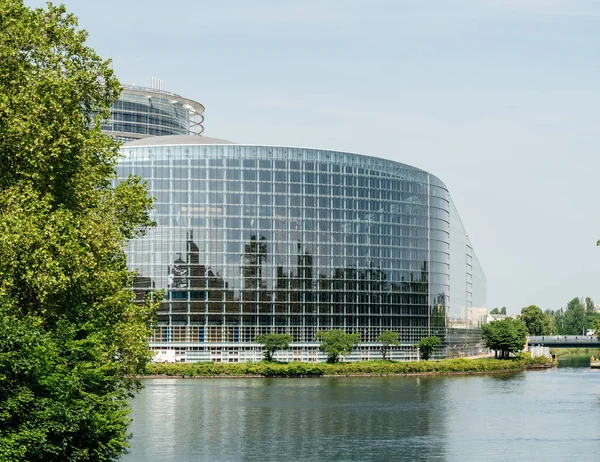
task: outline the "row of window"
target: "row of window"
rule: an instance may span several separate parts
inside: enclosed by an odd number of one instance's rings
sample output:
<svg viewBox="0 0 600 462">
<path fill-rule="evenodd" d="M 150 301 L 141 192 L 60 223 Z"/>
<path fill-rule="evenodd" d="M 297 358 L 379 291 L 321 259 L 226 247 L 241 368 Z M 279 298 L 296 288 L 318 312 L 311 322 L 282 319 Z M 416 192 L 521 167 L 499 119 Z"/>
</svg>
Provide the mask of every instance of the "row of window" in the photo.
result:
<svg viewBox="0 0 600 462">
<path fill-rule="evenodd" d="M 173 169 L 170 173 L 167 169 L 133 168 L 129 169 L 122 165 L 119 170 L 125 175 L 132 174 L 137 175 L 149 181 L 158 189 L 185 189 L 189 187 L 203 189 L 202 184 L 211 184 L 215 187 L 233 187 L 232 182 L 241 182 L 250 186 L 256 183 L 278 184 L 291 186 L 298 185 L 304 185 L 308 187 L 334 187 L 359 190 L 364 189 L 383 192 L 398 192 L 415 195 L 427 195 L 427 185 L 399 180 L 389 180 L 373 177 L 348 177 L 325 174 L 315 175 L 289 172 L 246 170 L 206 170 L 201 168 Z M 443 198 L 436 198 L 443 202 L 449 202 Z"/>
<path fill-rule="evenodd" d="M 333 233 L 352 233 L 382 234 L 391 236 L 408 237 L 416 232 L 420 236 L 426 235 L 427 230 L 443 231 L 447 237 L 449 230 L 448 223 L 444 220 L 436 219 L 432 217 L 403 216 L 401 220 L 386 221 L 382 220 L 370 220 L 368 212 L 335 212 L 327 211 L 329 218 L 320 218 L 313 216 L 314 210 L 297 209 L 291 208 L 286 216 L 271 216 L 268 210 L 258 209 L 258 214 L 249 214 L 255 206 L 244 206 L 243 211 L 247 213 L 216 215 L 199 213 L 198 216 L 188 211 L 184 215 L 168 213 L 166 208 L 159 204 L 156 208 L 165 213 L 153 213 L 153 218 L 157 220 L 163 229 L 183 229 L 196 228 L 209 232 L 217 230 L 221 234 L 228 229 L 239 228 L 246 229 L 254 234 L 258 228 L 260 233 L 270 234 L 271 229 L 298 231 L 325 231 Z M 341 236 L 333 236 L 337 241 Z M 371 231 L 383 230 L 377 233 Z M 183 211 L 188 207 L 182 207 Z"/>
<path fill-rule="evenodd" d="M 312 172 L 339 174 L 347 178 L 371 177 L 393 182 L 402 181 L 406 184 L 419 184 L 426 185 L 428 177 L 433 181 L 431 186 L 444 187 L 433 182 L 434 178 L 425 173 L 394 162 L 357 155 L 338 152 L 316 151 L 294 148 L 288 148 L 228 145 L 202 145 L 198 146 L 147 147 L 127 148 L 125 152 L 131 157 L 122 162 L 122 166 L 133 165 L 139 175 L 151 177 L 150 168 L 168 168 L 183 171 L 196 168 L 222 170 L 260 170 Z M 337 163 L 330 158 L 323 162 L 305 162 L 293 160 L 277 160 L 248 158 L 262 155 L 286 152 L 291 156 L 301 154 L 340 158 Z M 348 163 L 358 163 L 375 164 L 372 169 L 354 165 L 342 165 Z M 392 186 L 393 183 L 382 183 L 378 186 L 384 189 L 398 189 L 397 185 Z M 171 177 L 170 172 L 162 176 Z M 152 154 L 156 151 L 157 155 Z"/>
<path fill-rule="evenodd" d="M 196 261 L 201 264 L 210 262 L 228 266 L 239 266 L 241 258 L 258 255 L 261 261 L 261 265 L 272 267 L 276 265 L 293 266 L 312 266 L 329 269 L 353 267 L 361 268 L 386 268 L 407 269 L 415 266 L 411 261 L 420 264 L 428 258 L 428 250 L 426 246 L 413 248 L 403 247 L 394 248 L 369 246 L 345 248 L 341 247 L 318 251 L 304 248 L 300 250 L 286 252 L 285 245 L 279 246 L 273 251 L 259 253 L 252 251 L 243 250 L 244 243 L 225 245 L 221 243 L 207 243 L 206 247 L 202 246 L 202 255 Z M 136 244 L 130 244 L 130 251 L 137 251 L 136 261 L 140 262 L 162 264 L 172 262 L 170 256 L 171 252 L 169 243 L 165 242 L 154 245 L 146 245 L 142 248 Z M 439 252 L 434 261 L 447 264 L 447 253 Z M 185 255 L 179 251 L 182 245 L 173 245 L 175 254 Z M 297 261 L 301 256 L 306 261 L 301 264 Z M 291 246 L 297 245 L 293 242 Z"/>
<path fill-rule="evenodd" d="M 125 101 L 121 99 L 114 102 L 111 108 L 111 112 L 115 115 L 124 112 L 128 113 L 155 114 L 163 114 L 166 116 L 176 117 L 184 121 L 188 118 L 188 111 L 183 108 L 183 104 L 179 102 L 173 103 L 169 100 L 154 97 L 149 99 L 149 98 L 142 97 L 137 101 Z"/>
<path fill-rule="evenodd" d="M 395 317 L 389 316 L 333 316 L 323 319 L 319 316 L 283 316 L 273 319 L 268 316 L 252 315 L 245 316 L 225 315 L 173 315 L 167 316 L 158 316 L 159 323 L 168 321 L 171 325 L 208 325 L 235 326 L 242 328 L 248 326 L 269 326 L 273 328 L 289 326 L 305 327 L 304 331 L 300 333 L 301 338 L 295 338 L 294 341 L 312 341 L 311 331 L 307 327 L 313 327 L 317 330 L 332 328 L 371 327 L 406 327 L 427 328 L 429 319 L 427 315 L 418 316 L 414 315 L 399 316 Z M 437 328 L 442 330 L 444 325 Z M 197 341 L 204 341 L 201 337 Z M 169 341 L 167 338 L 162 341 Z"/>
<path fill-rule="evenodd" d="M 428 185 L 399 179 L 390 179 L 367 175 L 356 175 L 348 176 L 343 174 L 321 173 L 307 173 L 300 171 L 279 170 L 233 169 L 228 167 L 212 168 L 206 168 L 192 163 L 192 165 L 178 168 L 145 166 L 137 164 L 134 166 L 123 163 L 120 168 L 149 180 L 170 179 L 175 182 L 184 181 L 191 179 L 196 180 L 221 181 L 267 182 L 300 183 L 310 185 L 355 187 L 359 188 L 376 189 L 384 191 L 399 191 L 417 194 L 427 194 Z"/>
<path fill-rule="evenodd" d="M 178 134 L 187 134 L 187 131 L 176 130 L 158 125 L 128 123 L 116 122 L 111 122 L 102 125 L 102 129 L 107 131 L 114 132 L 139 133 L 140 134 L 156 136 L 164 136 Z"/>
<path fill-rule="evenodd" d="M 227 326 L 211 325 L 181 325 L 157 326 L 153 331 L 150 342 L 256 342 L 256 335 L 272 333 L 291 333 L 295 342 L 311 341 L 318 330 L 341 326 L 339 324 L 331 325 L 323 323 L 318 326 L 291 326 L 231 325 Z M 375 342 L 380 333 L 390 330 L 399 333 L 399 337 L 402 342 L 415 342 L 422 337 L 432 334 L 436 334 L 443 338 L 450 329 L 438 330 L 429 328 L 425 325 L 417 326 L 391 325 L 380 325 L 376 326 L 362 326 L 357 330 L 361 335 L 361 342 Z M 459 340 L 475 343 L 481 338 L 480 332 L 473 332 L 471 337 Z M 202 351 L 205 347 L 195 347 L 194 349 Z M 210 324 L 214 324 L 218 321 L 210 320 Z M 353 332 L 352 325 L 347 332 Z"/>
<path fill-rule="evenodd" d="M 387 302 L 375 301 L 360 303 L 344 302 L 341 296 L 339 302 L 292 303 L 285 300 L 271 303 L 267 302 L 260 303 L 252 300 L 240 301 L 232 301 L 226 304 L 219 301 L 213 301 L 189 303 L 174 300 L 162 302 L 159 311 L 166 312 L 176 311 L 183 312 L 202 312 L 207 311 L 211 312 L 248 313 L 277 314 L 293 313 L 300 314 L 329 314 L 342 313 L 353 314 L 370 313 L 374 314 L 385 313 L 392 315 L 404 315 L 418 312 L 414 310 L 424 310 L 426 314 L 428 306 L 427 294 L 403 294 L 396 297 L 388 297 Z M 401 299 L 402 303 L 393 304 L 391 298 Z"/>
<path fill-rule="evenodd" d="M 116 111 L 112 111 L 111 116 L 111 121 L 114 123 L 128 123 L 140 125 L 146 124 L 167 127 L 176 130 L 182 130 L 184 134 L 187 132 L 188 124 L 187 120 L 184 117 L 183 121 L 178 114 L 170 114 L 157 111 L 154 113 L 124 112 Z"/>
<path fill-rule="evenodd" d="M 288 216 L 288 210 L 297 211 L 305 210 L 312 215 L 318 213 L 320 217 L 327 219 L 340 214 L 340 212 L 347 212 L 356 217 L 360 216 L 372 222 L 398 220 L 408 216 L 417 216 L 437 218 L 448 222 L 449 216 L 448 211 L 412 201 L 399 202 L 395 201 L 380 201 L 367 198 L 359 199 L 349 199 L 345 197 L 321 196 L 286 195 L 224 192 L 212 191 L 208 192 L 200 191 L 180 191 L 170 192 L 149 190 L 150 194 L 156 197 L 156 204 L 160 206 L 163 214 L 189 214 L 201 216 L 205 214 L 218 216 L 229 215 L 233 216 L 247 214 L 253 216 L 259 211 L 266 216 L 279 215 L 284 217 Z M 170 212 L 168 206 L 173 206 Z"/>
<path fill-rule="evenodd" d="M 234 182 L 227 184 L 216 182 L 205 189 L 207 183 L 202 180 L 192 181 L 192 186 L 179 185 L 171 190 L 167 184 L 168 180 L 152 180 L 149 186 L 149 190 L 152 194 L 157 196 L 160 202 L 193 203 L 202 204 L 210 198 L 210 194 L 219 193 L 221 198 L 232 197 L 226 203 L 240 204 L 241 200 L 233 201 L 237 197 L 250 198 L 257 197 L 255 202 L 270 205 L 275 201 L 281 201 L 275 205 L 287 205 L 286 198 L 300 202 L 297 204 L 309 207 L 357 209 L 356 201 L 379 201 L 372 203 L 370 207 L 364 206 L 364 210 L 381 211 L 383 207 L 392 207 L 388 211 L 398 213 L 403 211 L 399 208 L 406 205 L 418 207 L 430 208 L 434 206 L 427 204 L 427 198 L 423 196 L 407 195 L 407 193 L 392 191 L 380 191 L 368 189 L 349 188 L 326 186 L 314 186 L 298 184 L 273 183 L 244 183 Z M 447 212 L 447 206 L 438 208 Z M 166 184 L 158 185 L 161 181 Z M 224 198 L 218 201 L 223 202 Z"/>
<path fill-rule="evenodd" d="M 427 307 L 426 295 L 412 295 L 413 297 L 422 297 L 416 301 L 410 300 L 403 304 L 401 309 L 395 309 L 388 305 L 376 302 L 360 304 L 354 304 L 346 303 L 342 305 L 329 305 L 325 302 L 319 303 L 304 303 L 300 302 L 294 303 L 280 300 L 272 304 L 268 302 L 259 302 L 251 300 L 240 302 L 223 303 L 217 300 L 205 302 L 200 301 L 189 304 L 177 301 L 164 301 L 159 310 L 163 312 L 188 312 L 201 313 L 205 312 L 242 313 L 260 313 L 267 314 L 288 313 L 305 314 L 356 313 L 374 313 L 405 314 L 410 311 L 411 307 Z M 336 303 L 345 303 L 341 301 Z"/>
<path fill-rule="evenodd" d="M 348 261 L 349 265 L 335 267 L 329 266 L 320 267 L 316 265 L 317 261 L 309 256 L 300 256 L 296 259 L 290 259 L 286 261 L 267 261 L 263 256 L 254 254 L 249 256 L 224 263 L 218 258 L 204 258 L 196 263 L 187 263 L 181 258 L 168 262 L 158 262 L 150 257 L 133 260 L 139 262 L 141 270 L 150 269 L 161 275 L 169 274 L 176 270 L 187 277 L 191 274 L 197 276 L 190 279 L 203 279 L 206 272 L 206 277 L 217 277 L 222 272 L 228 275 L 239 274 L 235 279 L 259 277 L 266 280 L 271 280 L 277 278 L 297 278 L 301 276 L 310 279 L 341 279 L 387 280 L 393 282 L 412 277 L 421 272 L 426 265 L 423 260 L 404 263 L 375 266 L 357 266 Z M 430 274 L 439 274 L 447 276 L 448 264 L 434 262 Z"/>
</svg>

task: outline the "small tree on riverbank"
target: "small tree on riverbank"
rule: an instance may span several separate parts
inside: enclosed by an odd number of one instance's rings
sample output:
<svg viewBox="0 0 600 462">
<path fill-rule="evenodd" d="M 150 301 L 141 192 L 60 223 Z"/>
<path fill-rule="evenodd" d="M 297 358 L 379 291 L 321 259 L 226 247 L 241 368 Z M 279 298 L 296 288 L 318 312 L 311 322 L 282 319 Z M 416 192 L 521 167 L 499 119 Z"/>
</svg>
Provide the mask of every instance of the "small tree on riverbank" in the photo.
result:
<svg viewBox="0 0 600 462">
<path fill-rule="evenodd" d="M 381 333 L 377 339 L 377 341 L 381 343 L 381 347 L 380 349 L 383 359 L 383 360 L 387 360 L 387 355 L 391 347 L 392 346 L 396 346 L 400 345 L 399 336 L 399 332 L 390 331 L 386 331 Z"/>
<path fill-rule="evenodd" d="M 420 358 L 424 360 L 428 360 L 431 356 L 434 350 L 442 345 L 440 338 L 436 336 L 432 336 L 421 339 L 416 345 L 416 348 L 419 348 Z"/>
<path fill-rule="evenodd" d="M 331 363 L 335 363 L 339 361 L 339 357 L 350 354 L 353 350 L 360 342 L 360 334 L 358 333 L 349 334 L 342 330 L 331 330 L 327 331 L 318 331 L 314 339 L 322 341 L 319 350 L 327 354 L 327 361 Z"/>
<path fill-rule="evenodd" d="M 265 360 L 272 361 L 274 353 L 279 350 L 285 350 L 289 349 L 289 345 L 293 339 L 292 335 L 288 334 L 280 334 L 273 333 L 269 334 L 265 334 L 259 335 L 256 338 L 257 343 L 263 344 L 264 354 Z"/>
<path fill-rule="evenodd" d="M 500 358 L 508 358 L 510 353 L 515 353 L 521 351 L 524 347 L 527 335 L 527 330 L 525 324 L 520 320 L 509 318 L 491 322 L 482 326 L 484 345 L 488 348 L 494 350 L 497 359 L 500 352 Z"/>
</svg>

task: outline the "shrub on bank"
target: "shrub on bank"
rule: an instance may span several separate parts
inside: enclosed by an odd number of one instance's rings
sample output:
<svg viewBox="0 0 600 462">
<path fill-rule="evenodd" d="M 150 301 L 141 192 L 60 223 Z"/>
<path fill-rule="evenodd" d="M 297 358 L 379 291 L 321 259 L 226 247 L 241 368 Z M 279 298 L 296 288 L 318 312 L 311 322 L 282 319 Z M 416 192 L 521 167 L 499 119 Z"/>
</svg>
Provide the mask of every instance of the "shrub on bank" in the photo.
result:
<svg viewBox="0 0 600 462">
<path fill-rule="evenodd" d="M 314 377 L 326 375 L 338 376 L 355 375 L 387 375 L 429 373 L 471 373 L 522 370 L 529 366 L 538 366 L 547 364 L 547 359 L 543 357 L 533 358 L 524 355 L 513 359 L 504 360 L 488 359 L 452 359 L 436 361 L 404 362 L 382 361 L 370 361 L 339 363 L 319 363 L 297 362 L 284 363 L 263 361 L 256 363 L 214 363 L 210 362 L 188 363 L 148 364 L 146 368 L 146 375 L 180 376 L 187 377 L 232 376 L 296 377 Z"/>
</svg>

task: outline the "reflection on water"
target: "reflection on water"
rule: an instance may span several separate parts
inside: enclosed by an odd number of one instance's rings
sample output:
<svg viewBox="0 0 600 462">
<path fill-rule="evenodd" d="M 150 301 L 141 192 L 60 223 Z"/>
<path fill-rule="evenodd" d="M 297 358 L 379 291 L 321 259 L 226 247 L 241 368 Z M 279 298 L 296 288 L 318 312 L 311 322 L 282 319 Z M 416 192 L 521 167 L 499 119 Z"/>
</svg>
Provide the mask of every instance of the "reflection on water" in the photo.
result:
<svg viewBox="0 0 600 462">
<path fill-rule="evenodd" d="M 558 367 L 590 367 L 590 362 L 591 354 L 586 354 L 584 355 L 579 354 L 575 355 L 566 355 L 558 358 Z"/>
<path fill-rule="evenodd" d="M 566 459 L 576 452 L 582 459 L 590 459 L 600 449 L 600 440 L 595 429 L 600 417 L 600 370 L 564 368 L 505 375 L 463 377 L 276 379 L 153 379 L 144 381 L 146 387 L 134 401 L 132 449 L 124 461 L 307 460 L 500 460 L 531 459 L 532 454 L 548 460 Z M 577 428 L 577 432 L 567 432 L 567 428 Z"/>
</svg>

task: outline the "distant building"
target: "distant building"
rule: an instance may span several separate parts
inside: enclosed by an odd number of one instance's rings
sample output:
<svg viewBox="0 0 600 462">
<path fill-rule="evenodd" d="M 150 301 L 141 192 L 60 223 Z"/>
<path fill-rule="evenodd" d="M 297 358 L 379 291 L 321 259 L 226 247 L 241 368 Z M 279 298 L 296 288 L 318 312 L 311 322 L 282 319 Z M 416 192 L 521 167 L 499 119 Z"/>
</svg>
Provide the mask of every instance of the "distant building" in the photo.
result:
<svg viewBox="0 0 600 462">
<path fill-rule="evenodd" d="M 513 315 L 495 314 L 488 313 L 486 316 L 485 323 L 489 322 L 506 319 L 508 318 L 515 319 L 517 318 L 517 314 Z"/>
<path fill-rule="evenodd" d="M 467 308 L 466 312 L 467 314 L 466 318 L 467 324 L 466 324 L 468 328 L 478 328 L 486 322 L 487 311 L 487 307 L 483 306 L 484 307 L 477 307 Z"/>
</svg>

